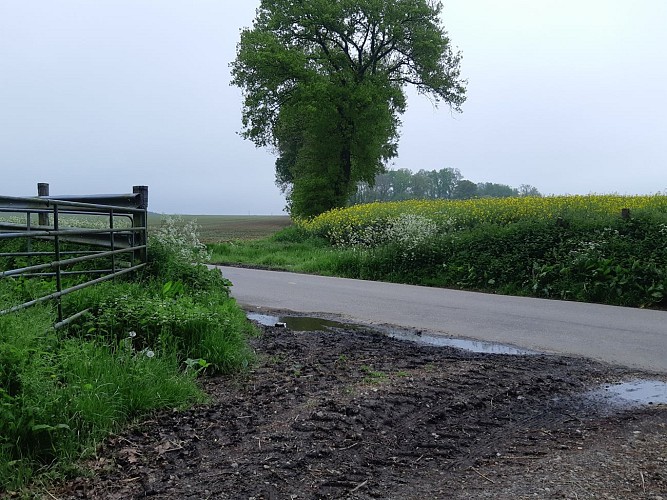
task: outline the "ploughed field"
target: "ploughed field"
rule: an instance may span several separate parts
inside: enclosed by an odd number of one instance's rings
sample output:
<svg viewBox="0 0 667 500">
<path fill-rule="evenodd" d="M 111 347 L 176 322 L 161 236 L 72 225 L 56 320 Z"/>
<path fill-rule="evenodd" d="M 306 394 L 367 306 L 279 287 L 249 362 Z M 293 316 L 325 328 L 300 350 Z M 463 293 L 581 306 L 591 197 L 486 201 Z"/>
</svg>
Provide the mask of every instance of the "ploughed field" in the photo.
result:
<svg viewBox="0 0 667 500">
<path fill-rule="evenodd" d="M 264 334 L 252 340 L 259 362 L 245 374 L 204 380 L 212 402 L 190 410 L 159 413 L 105 442 L 89 465 L 96 477 L 75 479 L 52 494 L 59 498 L 118 499 L 134 498 L 303 499 L 328 498 L 370 499 L 459 498 L 616 498 L 620 499 L 667 498 L 667 410 L 666 406 L 620 407 L 588 394 L 600 385 L 647 375 L 580 359 L 541 355 L 490 355 L 400 341 L 371 330 L 339 328 L 300 333 L 286 328 L 264 327 Z"/>
<path fill-rule="evenodd" d="M 272 234 L 292 224 L 290 217 L 286 215 L 267 216 L 257 215 L 188 215 L 168 216 L 152 213 L 149 216 L 149 229 L 156 228 L 163 224 L 166 217 L 175 217 L 183 223 L 194 222 L 197 227 L 197 234 L 200 240 L 204 243 L 263 238 Z"/>
</svg>

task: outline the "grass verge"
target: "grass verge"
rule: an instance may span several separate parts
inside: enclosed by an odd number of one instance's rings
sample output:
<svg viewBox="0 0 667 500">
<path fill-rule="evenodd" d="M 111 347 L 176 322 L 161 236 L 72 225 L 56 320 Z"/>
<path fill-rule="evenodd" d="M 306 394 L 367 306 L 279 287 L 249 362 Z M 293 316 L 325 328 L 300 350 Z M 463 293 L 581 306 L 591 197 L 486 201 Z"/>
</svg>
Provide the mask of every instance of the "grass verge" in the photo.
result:
<svg viewBox="0 0 667 500">
<path fill-rule="evenodd" d="M 246 341 L 255 331 L 243 312 L 229 296 L 229 284 L 218 271 L 192 264 L 192 256 L 201 255 L 201 248 L 191 251 L 191 237 L 178 238 L 178 228 L 173 227 L 166 240 L 159 233 L 151 237 L 149 252 L 150 261 L 145 271 L 129 279 L 103 283 L 64 297 L 63 308 L 66 316 L 86 308 L 91 311 L 65 329 L 55 331 L 52 327 L 56 316 L 51 306 L 39 306 L 0 316 L 0 492 L 13 491 L 72 474 L 78 460 L 94 451 L 97 443 L 111 432 L 117 431 L 130 421 L 157 409 L 186 407 L 206 399 L 196 380 L 202 373 L 241 371 L 253 361 L 253 354 Z M 52 286 L 47 280 L 3 278 L 0 282 L 0 311 Z"/>
<path fill-rule="evenodd" d="M 605 211 L 603 203 L 610 203 L 608 196 L 596 201 L 594 197 L 578 208 L 557 201 L 568 209 L 556 213 L 545 201 L 545 212 L 539 212 L 539 201 L 529 200 L 531 211 L 525 210 L 522 215 L 520 201 L 503 199 L 504 204 L 514 203 L 519 215 L 499 205 L 497 218 L 487 200 L 480 200 L 486 211 L 477 210 L 485 216 L 474 220 L 468 211 L 460 220 L 453 215 L 442 216 L 441 207 L 431 216 L 422 205 L 408 204 L 391 204 L 392 214 L 385 217 L 384 207 L 351 207 L 352 214 L 340 210 L 320 216 L 327 224 L 319 224 L 317 219 L 288 228 L 264 240 L 209 246 L 214 263 L 240 264 L 318 274 L 519 295 L 639 307 L 665 307 L 667 294 L 667 215 L 664 204 L 633 210 L 631 217 L 624 218 L 613 211 Z M 611 199 L 616 205 L 629 201 Z M 410 212 L 416 205 L 422 213 Z"/>
<path fill-rule="evenodd" d="M 340 254 L 339 250 L 333 247 L 323 238 L 310 235 L 296 226 L 290 226 L 266 238 L 253 240 L 208 244 L 211 262 L 218 264 L 235 265 L 249 265 L 260 268 L 285 270 L 295 272 L 311 273 L 327 275 L 335 275 Z"/>
</svg>

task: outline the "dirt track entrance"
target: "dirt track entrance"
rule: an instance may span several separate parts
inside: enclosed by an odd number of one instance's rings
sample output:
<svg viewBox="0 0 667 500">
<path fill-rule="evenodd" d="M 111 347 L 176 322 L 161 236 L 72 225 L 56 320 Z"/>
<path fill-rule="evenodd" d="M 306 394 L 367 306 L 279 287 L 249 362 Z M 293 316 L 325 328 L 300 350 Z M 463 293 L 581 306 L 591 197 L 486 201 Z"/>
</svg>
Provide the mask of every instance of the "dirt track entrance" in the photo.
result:
<svg viewBox="0 0 667 500">
<path fill-rule="evenodd" d="M 570 498 L 667 499 L 667 408 L 657 405 L 631 410 L 611 409 L 607 403 L 581 396 L 592 388 L 641 375 L 582 359 L 536 355 L 503 355 L 472 353 L 447 347 L 422 346 L 366 330 L 328 329 L 301 333 L 285 328 L 264 327 L 265 335 L 253 341 L 260 361 L 252 371 L 241 376 L 209 379 L 204 383 L 212 398 L 211 404 L 183 412 L 165 412 L 108 441 L 92 466 L 98 477 L 73 481 L 55 496 L 59 498 L 119 499 L 151 497 L 165 499 L 306 499 L 327 498 L 374 499 L 456 498 Z"/>
</svg>

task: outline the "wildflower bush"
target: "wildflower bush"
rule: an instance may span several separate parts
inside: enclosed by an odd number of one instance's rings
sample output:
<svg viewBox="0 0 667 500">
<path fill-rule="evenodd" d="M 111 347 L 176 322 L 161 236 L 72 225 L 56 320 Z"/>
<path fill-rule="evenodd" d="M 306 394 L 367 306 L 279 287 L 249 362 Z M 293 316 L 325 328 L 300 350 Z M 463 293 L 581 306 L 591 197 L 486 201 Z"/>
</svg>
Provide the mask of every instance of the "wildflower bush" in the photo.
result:
<svg viewBox="0 0 667 500">
<path fill-rule="evenodd" d="M 657 194 L 648 196 L 593 195 L 464 200 L 412 200 L 404 202 L 374 203 L 330 211 L 308 220 L 296 221 L 299 230 L 309 235 L 324 238 L 338 251 L 335 259 L 328 259 L 326 273 L 366 279 L 383 280 L 563 299 L 633 306 L 664 305 L 667 292 L 667 195 Z M 622 219 L 620 211 L 629 208 L 631 217 Z"/>
<path fill-rule="evenodd" d="M 165 216 L 160 225 L 156 228 L 151 230 L 150 235 L 153 251 L 158 247 L 162 247 L 166 248 L 173 254 L 175 258 L 182 261 L 200 263 L 207 261 L 210 257 L 206 246 L 199 240 L 199 232 L 200 228 L 195 218 L 187 220 L 179 216 Z"/>
<path fill-rule="evenodd" d="M 218 271 L 199 264 L 205 255 L 200 244 L 188 252 L 187 247 L 193 242 L 191 225 L 175 222 L 165 230 L 151 234 L 148 251 L 151 260 L 143 272 L 82 290 L 62 298 L 65 316 L 84 309 L 90 310 L 66 329 L 56 331 L 51 328 L 56 316 L 52 305 L 37 306 L 18 312 L 0 316 L 0 492 L 17 489 L 36 478 L 42 480 L 67 474 L 79 458 L 94 451 L 96 443 L 110 432 L 118 430 L 129 420 L 156 409 L 184 407 L 206 399 L 195 380 L 200 374 L 241 370 L 253 360 L 246 340 L 254 331 L 244 314 L 229 295 L 229 283 Z M 37 288 L 51 285 L 46 282 L 3 277 L 0 281 L 0 311 L 20 302 Z"/>
<path fill-rule="evenodd" d="M 420 215 L 405 213 L 390 221 L 387 225 L 385 232 L 386 243 L 395 245 L 402 251 L 402 255 L 405 259 L 410 253 L 419 248 L 426 245 L 436 235 L 437 227 L 435 223 L 426 217 Z"/>
</svg>

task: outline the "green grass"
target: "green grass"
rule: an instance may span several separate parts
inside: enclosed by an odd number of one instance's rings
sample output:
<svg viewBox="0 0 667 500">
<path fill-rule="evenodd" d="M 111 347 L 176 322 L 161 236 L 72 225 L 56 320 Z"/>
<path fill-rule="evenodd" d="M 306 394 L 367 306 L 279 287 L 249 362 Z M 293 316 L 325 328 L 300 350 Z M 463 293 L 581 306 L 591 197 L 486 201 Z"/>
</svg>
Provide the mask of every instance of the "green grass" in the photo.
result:
<svg viewBox="0 0 667 500">
<path fill-rule="evenodd" d="M 65 317 L 86 308 L 91 310 L 66 329 L 55 331 L 51 326 L 57 319 L 52 303 L 0 316 L 0 493 L 68 475 L 75 469 L 78 460 L 94 451 L 99 439 L 158 408 L 183 408 L 206 399 L 195 378 L 206 373 L 228 373 L 244 370 L 255 359 L 246 339 L 256 331 L 229 293 L 229 282 L 216 270 L 193 264 L 180 242 L 191 242 L 190 235 L 179 236 L 175 226 L 167 244 L 154 234 L 149 245 L 149 264 L 142 272 L 84 289 L 62 298 Z M 47 280 L 3 278 L 0 282 L 0 310 L 23 301 L 51 286 Z"/>
<path fill-rule="evenodd" d="M 312 241 L 299 243 L 279 242 L 268 239 L 245 242 L 236 242 L 208 245 L 211 255 L 211 263 L 229 265 L 244 264 L 260 268 L 275 269 L 306 273 L 333 274 L 333 270 L 340 252 L 328 246 L 324 246 Z"/>
<path fill-rule="evenodd" d="M 211 262 L 216 264 L 233 265 L 237 264 L 250 265 L 261 268 L 286 270 L 296 272 L 324 274 L 335 274 L 336 265 L 340 252 L 333 248 L 327 241 L 322 238 L 311 236 L 296 226 L 290 226 L 263 239 L 243 241 L 239 240 L 226 243 L 214 243 L 206 245 L 211 255 Z"/>
<path fill-rule="evenodd" d="M 179 359 L 174 352 L 162 352 L 152 357 L 135 349 L 127 342 L 120 348 L 114 348 L 103 340 L 64 337 L 48 327 L 55 316 L 48 308 L 33 308 L 15 314 L 0 316 L 0 475 L 0 486 L 9 489 L 20 488 L 40 474 L 53 478 L 66 473 L 78 459 L 94 451 L 95 443 L 133 418 L 157 408 L 184 407 L 205 399 L 192 374 L 181 371 Z"/>
</svg>

